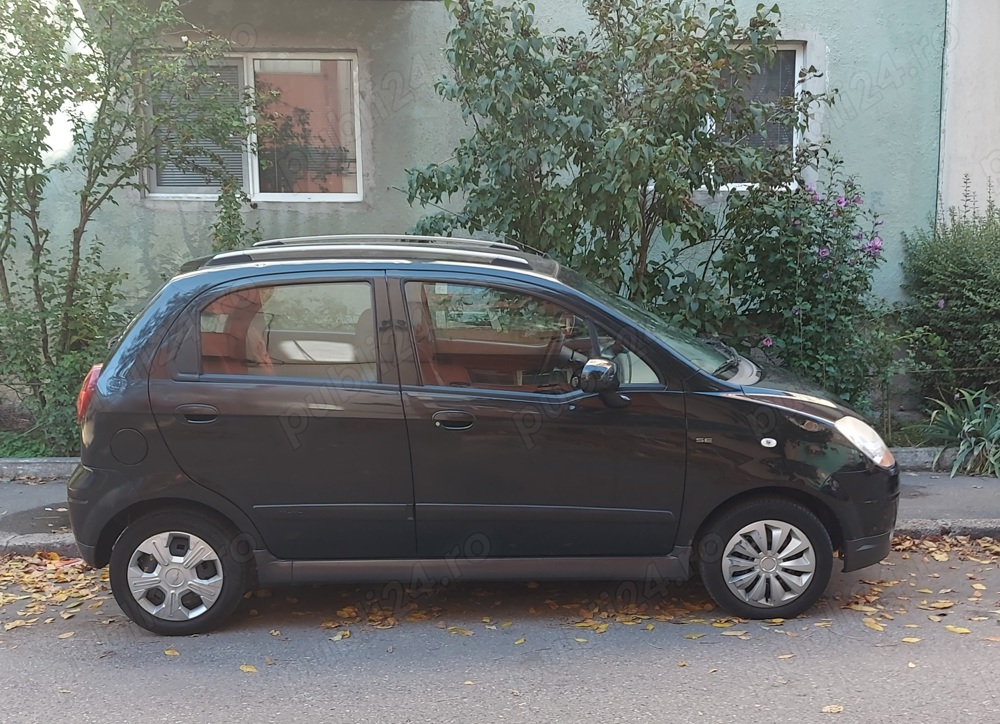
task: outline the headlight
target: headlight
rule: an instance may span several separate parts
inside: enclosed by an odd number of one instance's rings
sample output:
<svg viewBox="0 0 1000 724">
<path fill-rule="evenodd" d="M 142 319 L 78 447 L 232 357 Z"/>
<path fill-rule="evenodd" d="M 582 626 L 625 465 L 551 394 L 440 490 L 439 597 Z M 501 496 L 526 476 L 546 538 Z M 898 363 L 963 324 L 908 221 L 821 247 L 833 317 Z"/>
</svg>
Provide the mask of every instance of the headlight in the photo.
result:
<svg viewBox="0 0 1000 724">
<path fill-rule="evenodd" d="M 876 431 L 863 421 L 854 417 L 847 416 L 836 421 L 835 426 L 840 433 L 863 453 L 873 462 L 881 467 L 889 468 L 895 464 L 894 456 Z"/>
</svg>

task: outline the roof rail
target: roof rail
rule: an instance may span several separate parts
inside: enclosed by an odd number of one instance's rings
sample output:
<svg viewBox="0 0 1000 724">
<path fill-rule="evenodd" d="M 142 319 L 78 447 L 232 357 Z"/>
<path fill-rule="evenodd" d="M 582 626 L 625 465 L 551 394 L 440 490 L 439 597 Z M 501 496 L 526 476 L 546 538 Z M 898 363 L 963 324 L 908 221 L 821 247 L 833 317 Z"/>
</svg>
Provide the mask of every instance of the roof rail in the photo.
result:
<svg viewBox="0 0 1000 724">
<path fill-rule="evenodd" d="M 260 254 L 254 254 L 255 249 L 247 249 L 224 252 L 198 260 L 199 268 L 205 266 L 223 266 L 250 262 L 285 253 L 309 255 L 295 258 L 311 258 L 315 255 L 335 251 L 342 254 L 373 252 L 377 250 L 381 252 L 404 254 L 416 252 L 415 244 L 405 243 L 393 243 L 391 238 L 375 244 L 340 239 L 331 243 L 320 241 L 287 245 L 276 245 L 259 247 Z M 522 256 L 515 256 L 506 252 L 514 247 L 504 247 L 499 249 L 481 248 L 468 248 L 453 244 L 428 244 L 418 251 L 432 255 L 447 255 L 456 260 L 463 260 L 520 268 L 531 269 L 531 263 Z"/>
<path fill-rule="evenodd" d="M 399 244 L 404 243 L 415 243 L 481 247 L 519 251 L 523 251 L 520 247 L 504 242 L 454 237 L 433 236 L 400 234 L 347 234 L 345 235 L 332 235 L 297 237 L 259 241 L 253 244 L 254 247 L 292 246 L 315 245 L 327 245 L 339 243 L 352 243 L 365 242 Z"/>
</svg>

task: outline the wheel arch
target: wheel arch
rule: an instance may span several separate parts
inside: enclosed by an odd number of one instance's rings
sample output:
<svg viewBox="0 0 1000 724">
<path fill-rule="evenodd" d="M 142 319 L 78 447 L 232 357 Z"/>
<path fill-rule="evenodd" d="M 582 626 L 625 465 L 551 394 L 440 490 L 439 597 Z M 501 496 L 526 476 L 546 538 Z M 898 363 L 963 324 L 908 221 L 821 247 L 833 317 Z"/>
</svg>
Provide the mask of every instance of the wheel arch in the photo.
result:
<svg viewBox="0 0 1000 724">
<path fill-rule="evenodd" d="M 799 489 L 777 486 L 768 486 L 754 489 L 739 493 L 720 503 L 707 514 L 699 525 L 692 541 L 696 556 L 704 532 L 713 521 L 731 509 L 756 499 L 779 497 L 800 504 L 816 516 L 827 531 L 834 549 L 841 551 L 845 540 L 841 524 L 834 512 L 820 499 Z"/>
<path fill-rule="evenodd" d="M 95 549 L 95 567 L 103 567 L 109 564 L 113 546 L 130 522 L 148 514 L 164 511 L 187 511 L 199 513 L 214 519 L 227 528 L 232 533 L 234 550 L 238 546 L 246 546 L 250 549 L 245 553 L 252 565 L 255 543 L 253 535 L 245 532 L 229 517 L 209 505 L 188 499 L 174 498 L 159 498 L 138 502 L 120 511 L 106 523 L 99 536 Z"/>
</svg>

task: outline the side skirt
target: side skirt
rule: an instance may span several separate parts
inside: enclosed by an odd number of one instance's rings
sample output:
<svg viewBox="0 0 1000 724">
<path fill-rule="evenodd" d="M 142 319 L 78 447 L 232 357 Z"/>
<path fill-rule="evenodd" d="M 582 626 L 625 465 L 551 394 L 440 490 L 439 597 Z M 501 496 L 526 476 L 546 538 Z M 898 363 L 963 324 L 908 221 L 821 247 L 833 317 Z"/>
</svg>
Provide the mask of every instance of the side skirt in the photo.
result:
<svg viewBox="0 0 1000 724">
<path fill-rule="evenodd" d="M 275 585 L 385 582 L 393 580 L 443 585 L 460 581 L 570 580 L 644 580 L 684 581 L 690 577 L 690 560 L 692 551 L 691 547 L 676 547 L 671 555 L 647 557 L 492 558 L 474 560 L 465 558 L 389 560 L 280 560 L 265 551 L 254 551 L 259 584 L 268 586 Z"/>
</svg>

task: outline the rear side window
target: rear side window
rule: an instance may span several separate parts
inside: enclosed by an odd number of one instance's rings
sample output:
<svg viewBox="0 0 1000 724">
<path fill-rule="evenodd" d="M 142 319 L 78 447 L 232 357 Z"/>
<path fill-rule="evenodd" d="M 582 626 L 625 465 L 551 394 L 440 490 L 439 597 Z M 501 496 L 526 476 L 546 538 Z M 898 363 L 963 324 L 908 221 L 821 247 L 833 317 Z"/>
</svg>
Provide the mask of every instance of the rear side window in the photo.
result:
<svg viewBox="0 0 1000 724">
<path fill-rule="evenodd" d="M 200 319 L 201 371 L 205 374 L 256 375 L 296 378 L 314 378 L 340 381 L 377 382 L 379 378 L 377 349 L 371 285 L 365 282 L 353 281 L 256 287 L 228 293 L 215 299 L 202 309 Z"/>
</svg>

